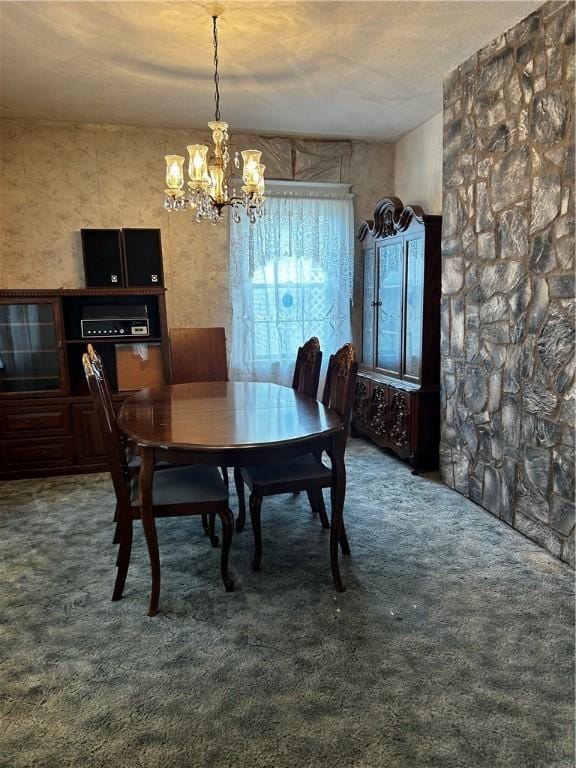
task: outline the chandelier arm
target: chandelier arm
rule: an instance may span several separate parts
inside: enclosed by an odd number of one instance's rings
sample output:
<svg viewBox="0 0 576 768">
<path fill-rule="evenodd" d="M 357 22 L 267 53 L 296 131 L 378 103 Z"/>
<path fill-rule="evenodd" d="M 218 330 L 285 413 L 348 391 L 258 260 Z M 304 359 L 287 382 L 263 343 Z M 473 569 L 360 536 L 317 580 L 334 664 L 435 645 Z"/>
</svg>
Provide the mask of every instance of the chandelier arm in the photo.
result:
<svg viewBox="0 0 576 768">
<path fill-rule="evenodd" d="M 220 121 L 220 104 L 219 81 L 219 77 L 218 66 L 219 62 L 218 55 L 218 44 L 217 21 L 218 16 L 213 16 L 213 35 L 214 57 L 214 66 L 215 70 L 214 73 L 215 95 L 215 120 Z"/>
</svg>

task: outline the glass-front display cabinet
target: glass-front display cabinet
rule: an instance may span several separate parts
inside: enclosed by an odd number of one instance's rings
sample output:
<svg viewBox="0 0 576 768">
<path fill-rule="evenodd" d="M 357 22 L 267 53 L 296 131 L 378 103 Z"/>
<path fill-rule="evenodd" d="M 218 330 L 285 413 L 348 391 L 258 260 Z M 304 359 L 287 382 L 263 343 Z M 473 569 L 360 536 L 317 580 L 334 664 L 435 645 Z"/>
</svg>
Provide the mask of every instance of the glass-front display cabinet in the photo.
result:
<svg viewBox="0 0 576 768">
<path fill-rule="evenodd" d="M 375 206 L 374 219 L 362 223 L 358 235 L 363 251 L 362 362 L 360 367 L 353 418 L 353 429 L 356 434 L 365 434 L 384 447 L 390 447 L 413 464 L 414 468 L 435 466 L 437 459 L 439 432 L 440 293 L 440 251 L 441 217 L 427 215 L 417 206 L 404 206 L 398 198 L 384 198 Z"/>
<path fill-rule="evenodd" d="M 0 480 L 106 470 L 107 466 L 104 444 L 86 381 L 82 360 L 88 342 L 94 345 L 103 362 L 116 408 L 135 390 L 164 383 L 170 379 L 169 352 L 164 288 L 143 287 L 139 288 L 43 289 L 0 289 Z M 112 334 L 108 325 L 123 322 L 128 318 L 138 320 L 147 317 L 149 335 Z M 90 336 L 82 321 L 85 317 L 94 315 L 106 318 Z"/>
<path fill-rule="evenodd" d="M 38 392 L 46 394 L 62 394 L 66 388 L 63 360 L 62 347 L 58 325 L 60 321 L 58 302 L 53 300 L 0 303 L 0 393 L 24 394 Z"/>
</svg>

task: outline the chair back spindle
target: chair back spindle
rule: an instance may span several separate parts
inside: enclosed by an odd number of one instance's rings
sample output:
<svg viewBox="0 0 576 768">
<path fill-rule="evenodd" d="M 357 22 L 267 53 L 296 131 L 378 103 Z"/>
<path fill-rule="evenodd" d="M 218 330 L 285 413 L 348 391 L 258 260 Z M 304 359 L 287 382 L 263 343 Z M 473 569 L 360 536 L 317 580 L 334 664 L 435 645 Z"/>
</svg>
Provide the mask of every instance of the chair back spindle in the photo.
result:
<svg viewBox="0 0 576 768">
<path fill-rule="evenodd" d="M 106 407 L 109 412 L 113 412 L 114 409 L 109 382 L 101 356 L 96 351 L 92 344 L 88 343 L 87 346 L 87 352 L 89 356 L 96 375 L 101 385 L 103 395 L 106 401 Z"/>
<path fill-rule="evenodd" d="M 99 383 L 101 388 L 102 394 L 105 402 L 106 412 L 115 418 L 116 413 L 109 383 L 102 358 L 96 351 L 92 344 L 87 343 L 87 352 L 89 356 Z M 127 439 L 122 434 L 120 438 L 125 451 L 127 451 L 127 455 L 131 455 L 133 452 Z"/>
<path fill-rule="evenodd" d="M 351 417 L 354 399 L 355 388 L 358 365 L 354 348 L 350 342 L 340 348 L 336 353 L 330 356 L 328 368 L 322 399 L 324 405 L 336 411 L 340 416 L 344 425 L 342 445 L 342 453 L 344 453 Z"/>
<path fill-rule="evenodd" d="M 317 337 L 311 337 L 303 346 L 299 347 L 295 365 L 292 384 L 292 388 L 301 393 L 306 394 L 314 398 L 317 397 L 319 379 L 322 360 L 322 354 L 319 341 Z"/>
<path fill-rule="evenodd" d="M 100 372 L 94 365 L 88 353 L 84 353 L 82 359 L 85 375 L 93 402 L 97 420 L 104 442 L 106 454 L 118 503 L 130 507 L 130 476 L 124 443 L 117 422 L 111 398 L 106 397 L 104 380 Z"/>
</svg>

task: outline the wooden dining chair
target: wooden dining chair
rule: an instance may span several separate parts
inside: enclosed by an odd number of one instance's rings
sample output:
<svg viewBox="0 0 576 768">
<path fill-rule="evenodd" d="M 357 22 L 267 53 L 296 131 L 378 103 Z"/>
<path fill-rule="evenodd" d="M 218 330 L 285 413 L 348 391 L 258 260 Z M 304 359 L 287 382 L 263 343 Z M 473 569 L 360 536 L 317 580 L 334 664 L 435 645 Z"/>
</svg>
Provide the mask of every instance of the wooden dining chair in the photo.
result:
<svg viewBox="0 0 576 768">
<path fill-rule="evenodd" d="M 322 488 L 330 488 L 334 492 L 332 485 L 332 471 L 322 461 L 319 455 L 309 454 L 278 465 L 262 465 L 240 469 L 242 480 L 250 489 L 249 505 L 255 545 L 254 557 L 252 563 L 253 570 L 259 570 L 262 556 L 261 516 L 262 499 L 266 496 L 290 493 L 297 491 L 308 491 L 311 507 L 316 507 L 320 515 L 323 527 L 329 528 L 322 492 Z M 353 345 L 346 344 L 330 357 L 322 399 L 322 403 L 338 413 L 343 423 L 343 430 L 335 442 L 335 453 L 343 462 L 353 403 L 356 377 L 358 366 Z M 346 555 L 350 552 L 343 521 L 339 539 L 342 550 Z"/>
<path fill-rule="evenodd" d="M 216 381 L 229 381 L 228 376 L 225 329 L 221 327 L 213 328 L 175 328 L 170 330 L 171 371 L 171 384 L 179 384 Z M 222 475 L 227 488 L 229 485 L 228 471 L 226 467 L 221 467 Z"/>
<path fill-rule="evenodd" d="M 171 384 L 213 381 L 228 381 L 225 328 L 173 328 L 170 332 L 171 372 Z"/>
<path fill-rule="evenodd" d="M 101 387 L 104 402 L 109 418 L 115 418 L 115 410 L 108 378 L 102 359 L 91 343 L 87 343 L 87 351 Z M 141 458 L 130 442 L 121 436 L 126 454 L 128 470 L 131 476 L 138 477 L 141 467 Z M 218 546 L 219 540 L 215 533 L 214 526 L 214 520 L 209 520 L 207 516 L 203 514 L 202 522 L 205 533 L 210 537 L 213 546 Z M 119 543 L 118 503 L 117 502 L 114 514 L 115 529 L 113 539 L 114 545 Z M 160 461 L 154 467 L 159 470 L 171 466 L 168 462 Z"/>
<path fill-rule="evenodd" d="M 105 405 L 108 414 L 114 414 L 115 410 L 108 378 L 106 372 L 102 359 L 91 343 L 87 343 L 87 353 L 89 357 L 100 384 Z M 133 476 L 137 476 L 139 472 L 141 463 L 140 458 L 131 448 L 126 440 L 122 437 L 127 457 L 128 472 Z M 114 515 L 115 529 L 113 539 L 113 544 L 119 544 L 118 502 L 116 504 Z"/>
<path fill-rule="evenodd" d="M 293 389 L 316 399 L 317 395 L 322 359 L 322 354 L 318 337 L 312 337 L 298 349 L 293 375 L 292 385 Z M 236 530 L 240 532 L 244 529 L 246 518 L 246 508 L 244 486 L 240 468 L 236 467 L 234 471 L 234 477 L 239 507 L 239 512 L 236 524 Z M 313 511 L 322 515 L 321 509 L 311 500 Z"/>
<path fill-rule="evenodd" d="M 108 378 L 105 369 L 102 359 L 90 342 L 87 346 L 87 351 L 101 387 L 105 406 L 110 417 L 115 414 L 115 410 Z M 127 456 L 128 468 L 131 475 L 138 476 L 141 466 L 141 459 L 134 446 L 123 436 L 121 436 Z M 169 462 L 161 461 L 156 464 L 156 468 L 160 469 L 170 466 Z"/>
<path fill-rule="evenodd" d="M 90 342 L 87 346 L 87 352 L 97 375 L 102 388 L 102 392 L 106 408 L 109 414 L 115 414 L 115 410 L 110 385 L 102 359 Z M 141 460 L 133 445 L 122 436 L 128 459 L 128 467 L 130 474 L 137 476 L 140 470 L 141 464 Z M 159 466 L 170 466 L 165 462 L 161 462 Z"/>
<path fill-rule="evenodd" d="M 154 473 L 152 514 L 147 514 L 140 504 L 138 479 L 129 470 L 125 446 L 113 412 L 107 407 L 103 381 L 86 352 L 82 359 L 85 375 L 94 404 L 97 420 L 105 439 L 106 453 L 118 506 L 118 516 L 120 540 L 117 561 L 117 573 L 112 599 L 119 600 L 122 596 L 130 562 L 133 534 L 133 521 L 141 518 L 149 550 L 157 544 L 155 518 L 194 515 L 220 516 L 222 526 L 221 575 L 227 592 L 234 590 L 234 583 L 228 574 L 228 558 L 233 530 L 234 519 L 228 505 L 228 492 L 216 467 L 180 466 L 167 468 Z M 157 595 L 150 603 L 149 615 L 157 612 Z"/>
</svg>

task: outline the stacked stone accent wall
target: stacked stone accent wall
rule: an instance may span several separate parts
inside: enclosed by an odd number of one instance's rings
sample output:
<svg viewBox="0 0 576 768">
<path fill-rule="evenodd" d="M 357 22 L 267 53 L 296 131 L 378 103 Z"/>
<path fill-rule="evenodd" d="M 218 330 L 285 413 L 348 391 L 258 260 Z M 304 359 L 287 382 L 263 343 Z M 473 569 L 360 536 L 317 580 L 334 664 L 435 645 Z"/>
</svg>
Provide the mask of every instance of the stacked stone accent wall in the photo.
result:
<svg viewBox="0 0 576 768">
<path fill-rule="evenodd" d="M 553 555 L 574 564 L 574 424 L 576 404 L 574 334 L 574 3 L 555 2 L 546 4 L 469 59 L 444 79 L 442 370 L 442 422 L 441 467 L 443 481 L 548 549 Z"/>
</svg>

